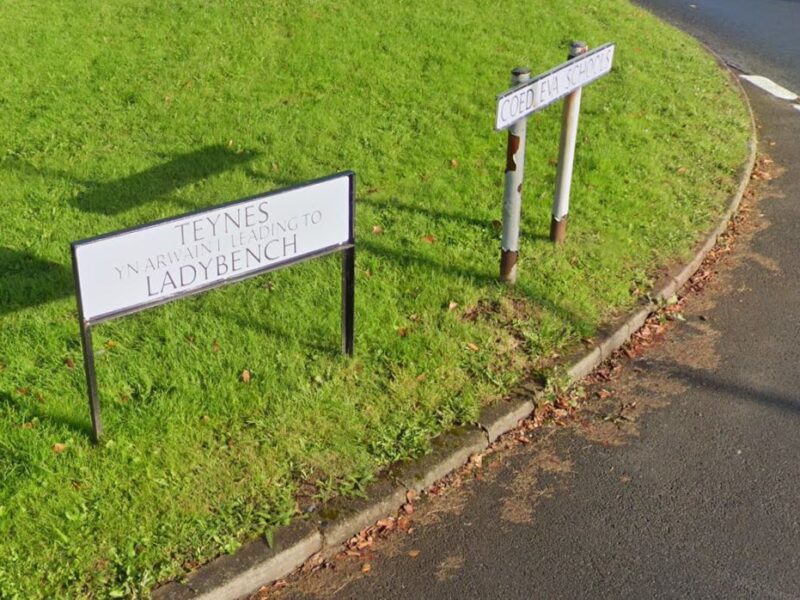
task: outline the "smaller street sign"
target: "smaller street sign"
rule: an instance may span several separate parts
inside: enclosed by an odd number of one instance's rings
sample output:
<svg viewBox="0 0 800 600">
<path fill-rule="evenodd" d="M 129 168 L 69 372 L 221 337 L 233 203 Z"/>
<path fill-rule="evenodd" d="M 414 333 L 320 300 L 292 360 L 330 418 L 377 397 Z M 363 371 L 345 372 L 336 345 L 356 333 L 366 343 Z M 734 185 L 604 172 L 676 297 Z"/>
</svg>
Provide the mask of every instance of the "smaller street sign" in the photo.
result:
<svg viewBox="0 0 800 600">
<path fill-rule="evenodd" d="M 542 109 L 610 72 L 616 44 L 608 43 L 571 60 L 503 93 L 498 96 L 495 130 L 506 129 L 518 121 Z"/>
</svg>

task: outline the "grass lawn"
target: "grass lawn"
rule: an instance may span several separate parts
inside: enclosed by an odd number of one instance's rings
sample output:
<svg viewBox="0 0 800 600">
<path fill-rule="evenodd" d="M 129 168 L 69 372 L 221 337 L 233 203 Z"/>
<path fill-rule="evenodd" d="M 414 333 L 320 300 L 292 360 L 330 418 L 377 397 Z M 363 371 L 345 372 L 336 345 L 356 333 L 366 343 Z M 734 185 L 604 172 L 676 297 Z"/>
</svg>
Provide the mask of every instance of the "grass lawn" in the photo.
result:
<svg viewBox="0 0 800 600">
<path fill-rule="evenodd" d="M 0 598 L 132 597 L 293 518 L 300 486 L 316 500 L 359 490 L 384 464 L 424 454 L 432 437 L 455 424 L 468 422 L 526 374 L 549 369 L 555 355 L 593 334 L 602 321 L 633 304 L 659 266 L 684 254 L 722 208 L 746 153 L 748 120 L 741 102 L 713 61 L 695 43 L 622 0 L 493 2 L 474 0 L 444 2 L 355 0 L 199 2 L 87 1 L 4 2 L 0 18 L 0 203 Z M 71 241 L 252 195 L 346 169 L 357 171 L 357 357 L 348 361 L 339 352 L 339 259 L 330 257 L 99 326 L 94 333 L 106 439 L 92 445 L 68 248 Z M 584 90 L 567 246 L 554 250 L 548 237 L 561 111 L 554 106 L 529 121 L 519 286 L 510 291 L 496 282 L 506 134 L 493 133 L 495 95 L 507 87 L 511 67 L 525 64 L 538 73 L 564 61 L 570 39 L 618 43 L 613 73 Z"/>
</svg>

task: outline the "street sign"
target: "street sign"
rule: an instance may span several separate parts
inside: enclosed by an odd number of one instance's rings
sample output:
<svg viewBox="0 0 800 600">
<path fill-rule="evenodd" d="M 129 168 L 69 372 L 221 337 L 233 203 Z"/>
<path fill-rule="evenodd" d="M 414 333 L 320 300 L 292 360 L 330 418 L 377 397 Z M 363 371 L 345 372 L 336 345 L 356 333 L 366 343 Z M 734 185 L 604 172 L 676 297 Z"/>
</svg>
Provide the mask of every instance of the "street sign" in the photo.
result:
<svg viewBox="0 0 800 600">
<path fill-rule="evenodd" d="M 345 172 L 297 186 L 200 211 L 73 243 L 72 256 L 85 367 L 94 439 L 98 440 L 102 433 L 91 329 L 96 324 L 300 262 L 342 251 L 342 349 L 348 356 L 353 354 L 354 332 L 355 243 L 354 236 L 354 172 Z"/>
<path fill-rule="evenodd" d="M 608 43 L 568 61 L 499 95 L 497 105 L 495 130 L 506 129 L 518 121 L 542 109 L 610 72 L 616 44 Z"/>
<path fill-rule="evenodd" d="M 351 240 L 350 174 L 343 175 L 190 214 L 74 243 L 73 248 L 83 319 L 95 323 L 143 309 L 263 272 L 308 256 L 335 249 Z"/>
</svg>

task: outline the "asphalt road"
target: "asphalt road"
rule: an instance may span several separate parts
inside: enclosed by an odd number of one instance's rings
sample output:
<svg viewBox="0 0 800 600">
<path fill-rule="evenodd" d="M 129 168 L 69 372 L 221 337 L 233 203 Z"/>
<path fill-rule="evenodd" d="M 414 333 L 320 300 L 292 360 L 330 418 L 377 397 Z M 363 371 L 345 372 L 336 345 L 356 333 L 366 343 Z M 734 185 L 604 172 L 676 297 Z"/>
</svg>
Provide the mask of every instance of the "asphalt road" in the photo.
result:
<svg viewBox="0 0 800 600">
<path fill-rule="evenodd" d="M 730 64 L 745 72 L 766 76 L 790 90 L 800 93 L 800 0 L 636 0 L 637 4 L 690 33 L 710 47 Z"/>
<path fill-rule="evenodd" d="M 411 532 L 393 534 L 357 556 L 334 561 L 336 568 L 294 578 L 289 587 L 267 596 L 298 598 L 684 598 L 800 598 L 800 331 L 797 307 L 800 296 L 800 169 L 800 111 L 751 86 L 746 86 L 760 124 L 761 178 L 749 189 L 732 252 L 723 254 L 704 290 L 687 295 L 683 321 L 675 320 L 650 348 L 625 361 L 611 381 L 595 383 L 581 417 L 569 425 L 530 431 L 531 444 L 511 443 L 439 495 L 417 503 Z M 800 5 L 794 0 L 752 2 L 748 28 L 731 38 L 739 18 L 747 26 L 744 0 L 697 1 L 698 9 L 670 8 L 678 13 L 692 10 L 692 28 L 708 26 L 706 10 L 720 7 L 717 32 L 700 37 L 742 41 L 733 54 L 716 46 L 728 58 L 799 91 L 798 65 L 767 53 L 772 48 L 797 47 Z M 775 7 L 773 32 L 790 32 L 786 40 L 757 38 L 754 18 Z"/>
</svg>

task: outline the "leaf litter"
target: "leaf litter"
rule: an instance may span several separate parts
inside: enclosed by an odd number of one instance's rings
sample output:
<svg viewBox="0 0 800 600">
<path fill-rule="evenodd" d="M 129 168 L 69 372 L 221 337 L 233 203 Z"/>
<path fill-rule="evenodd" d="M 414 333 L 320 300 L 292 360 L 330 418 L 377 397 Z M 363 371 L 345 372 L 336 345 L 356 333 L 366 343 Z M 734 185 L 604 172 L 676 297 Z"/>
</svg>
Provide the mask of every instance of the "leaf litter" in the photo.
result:
<svg viewBox="0 0 800 600">
<path fill-rule="evenodd" d="M 289 586 L 314 587 L 322 593 L 329 592 L 334 575 L 346 579 L 339 589 L 374 569 L 378 548 L 385 557 L 397 555 L 403 540 L 415 532 L 415 526 L 429 526 L 441 521 L 442 514 L 461 513 L 466 502 L 465 484 L 482 478 L 483 473 L 499 472 L 504 456 L 509 453 L 530 452 L 526 448 L 533 444 L 535 468 L 527 478 L 515 477 L 517 484 L 506 497 L 519 499 L 515 507 L 507 503 L 503 508 L 503 518 L 514 523 L 531 522 L 538 501 L 555 495 L 556 483 L 541 485 L 538 479 L 543 475 L 554 475 L 560 478 L 572 472 L 572 463 L 554 452 L 551 442 L 555 433 L 569 429 L 596 443 L 606 446 L 620 445 L 637 434 L 636 423 L 645 411 L 660 407 L 651 401 L 620 401 L 614 387 L 624 372 L 639 375 L 643 370 L 638 364 L 649 349 L 663 341 L 673 323 L 682 322 L 689 297 L 699 297 L 718 274 L 717 264 L 729 254 L 741 227 L 747 221 L 754 195 L 749 189 L 742 205 L 714 247 L 680 293 L 649 316 L 644 325 L 618 350 L 577 386 L 557 393 L 551 401 L 538 401 L 532 415 L 518 423 L 516 428 L 503 435 L 485 451 L 471 455 L 466 465 L 435 483 L 418 498 L 410 490 L 405 502 L 395 515 L 381 519 L 348 540 L 332 560 L 324 560 L 317 554 L 299 569 L 300 573 L 329 573 L 329 578 L 312 583 L 296 574 L 264 587 L 252 596 L 252 600 L 271 598 Z M 462 318 L 472 321 L 492 316 L 496 308 L 480 302 L 464 311 Z M 463 557 L 447 557 L 437 571 L 446 580 L 463 565 Z M 355 575 L 348 575 L 343 566 L 353 561 L 359 566 Z M 407 558 L 416 558 L 421 553 L 417 548 L 401 551 Z M 632 482 L 630 475 L 622 474 L 619 479 L 621 486 Z M 759 171 L 754 180 L 767 181 L 771 180 Z M 426 503 L 422 512 L 414 508 L 417 501 Z M 709 317 L 700 314 L 697 322 L 706 323 Z M 452 301 L 447 310 L 455 310 L 458 304 Z M 762 160 L 761 165 L 771 164 Z"/>
</svg>

